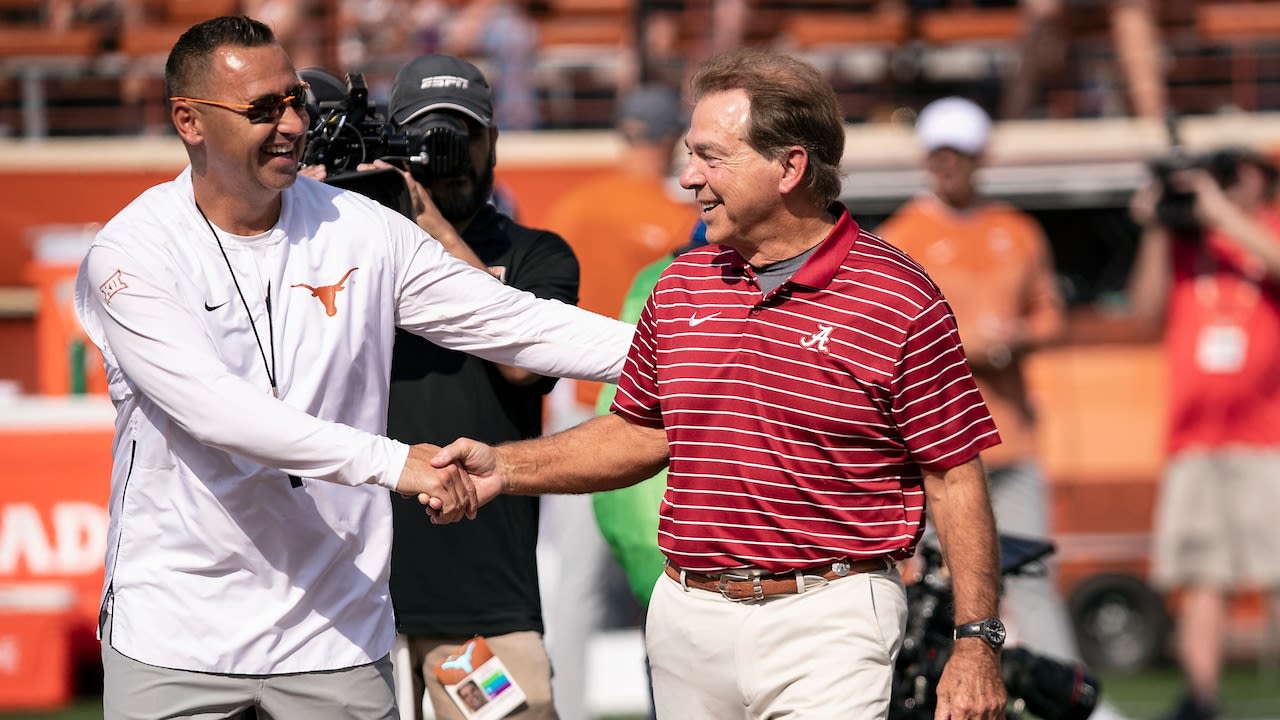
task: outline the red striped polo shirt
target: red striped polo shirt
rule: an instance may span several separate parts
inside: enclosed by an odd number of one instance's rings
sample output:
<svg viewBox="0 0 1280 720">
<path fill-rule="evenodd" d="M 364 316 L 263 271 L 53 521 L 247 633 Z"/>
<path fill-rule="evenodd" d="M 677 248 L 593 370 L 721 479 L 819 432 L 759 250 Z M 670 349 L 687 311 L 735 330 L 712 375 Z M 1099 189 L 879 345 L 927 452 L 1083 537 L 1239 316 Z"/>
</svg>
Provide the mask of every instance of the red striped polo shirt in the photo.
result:
<svg viewBox="0 0 1280 720">
<path fill-rule="evenodd" d="M 671 451 L 668 485 L 660 510 L 659 544 L 672 563 L 700 573 L 754 565 L 778 572 L 848 558 L 909 557 L 922 531 L 924 511 L 922 468 L 940 472 L 972 459 L 1000 438 L 966 364 L 954 318 L 939 290 L 917 263 L 889 244 L 861 230 L 843 207 L 835 206 L 840 218 L 834 230 L 791 279 L 765 298 L 752 271 L 736 251 L 716 244 L 680 255 L 663 274 L 641 316 L 612 410 L 640 426 L 665 428 Z"/>
</svg>

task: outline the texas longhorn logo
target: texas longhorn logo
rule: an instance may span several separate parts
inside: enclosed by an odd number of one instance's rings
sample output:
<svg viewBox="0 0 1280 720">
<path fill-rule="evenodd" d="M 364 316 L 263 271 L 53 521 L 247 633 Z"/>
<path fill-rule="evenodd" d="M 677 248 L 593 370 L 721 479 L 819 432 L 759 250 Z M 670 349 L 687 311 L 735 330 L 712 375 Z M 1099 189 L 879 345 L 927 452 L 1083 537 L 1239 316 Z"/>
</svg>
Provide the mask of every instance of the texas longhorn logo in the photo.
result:
<svg viewBox="0 0 1280 720">
<path fill-rule="evenodd" d="M 290 287 L 295 288 L 301 287 L 310 291 L 313 297 L 319 299 L 324 306 L 327 315 L 331 317 L 336 315 L 337 311 L 336 300 L 336 293 L 344 289 L 345 282 L 357 268 L 353 267 L 347 271 L 339 281 L 335 284 L 316 287 L 303 283 L 295 284 Z"/>
</svg>

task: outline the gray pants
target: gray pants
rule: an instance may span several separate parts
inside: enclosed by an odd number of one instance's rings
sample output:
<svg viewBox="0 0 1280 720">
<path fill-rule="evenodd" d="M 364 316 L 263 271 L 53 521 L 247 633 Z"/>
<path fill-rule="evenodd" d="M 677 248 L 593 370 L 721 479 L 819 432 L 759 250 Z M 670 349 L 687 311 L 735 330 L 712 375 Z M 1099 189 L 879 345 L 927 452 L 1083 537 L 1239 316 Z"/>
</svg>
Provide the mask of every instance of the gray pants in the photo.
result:
<svg viewBox="0 0 1280 720">
<path fill-rule="evenodd" d="M 259 720 L 302 718 L 321 720 L 398 720 L 390 655 L 373 663 L 339 670 L 275 675 L 228 675 L 169 669 L 148 665 L 124 656 L 111 647 L 111 616 L 107 615 L 103 626 L 102 653 L 104 672 L 104 720 L 140 720 L 152 718 L 196 718 L 202 720 L 242 719 L 246 710 L 256 707 Z"/>
</svg>

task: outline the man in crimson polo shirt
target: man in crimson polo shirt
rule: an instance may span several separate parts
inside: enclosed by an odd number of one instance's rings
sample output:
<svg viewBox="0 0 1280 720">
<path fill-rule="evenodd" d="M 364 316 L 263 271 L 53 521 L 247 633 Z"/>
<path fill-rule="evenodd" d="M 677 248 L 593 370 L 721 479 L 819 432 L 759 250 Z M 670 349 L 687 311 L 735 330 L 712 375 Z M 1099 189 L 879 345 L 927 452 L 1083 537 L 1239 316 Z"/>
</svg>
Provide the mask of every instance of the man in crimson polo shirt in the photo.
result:
<svg viewBox="0 0 1280 720">
<path fill-rule="evenodd" d="M 558 435 L 492 447 L 463 438 L 440 451 L 433 465 L 460 464 L 471 474 L 482 502 L 498 494 L 584 493 L 638 483 L 669 463 L 668 488 L 660 508 L 659 543 L 669 563 L 650 600 L 646 640 L 658 718 L 881 718 L 888 712 L 892 671 L 906 620 L 906 594 L 893 561 L 912 556 L 928 505 L 952 574 L 957 622 L 996 626 L 998 550 L 979 452 L 1000 440 L 965 361 L 954 318 L 937 287 L 911 258 L 859 228 L 837 200 L 845 132 L 832 88 L 812 66 L 780 53 L 736 49 L 709 60 L 693 79 L 695 106 L 686 143 L 691 156 L 679 179 L 700 204 L 710 246 L 681 254 L 662 275 L 642 314 L 611 412 Z M 998 674 L 998 639 L 960 638 L 937 686 L 939 718 L 996 718 L 1003 712 L 1005 693 Z"/>
</svg>

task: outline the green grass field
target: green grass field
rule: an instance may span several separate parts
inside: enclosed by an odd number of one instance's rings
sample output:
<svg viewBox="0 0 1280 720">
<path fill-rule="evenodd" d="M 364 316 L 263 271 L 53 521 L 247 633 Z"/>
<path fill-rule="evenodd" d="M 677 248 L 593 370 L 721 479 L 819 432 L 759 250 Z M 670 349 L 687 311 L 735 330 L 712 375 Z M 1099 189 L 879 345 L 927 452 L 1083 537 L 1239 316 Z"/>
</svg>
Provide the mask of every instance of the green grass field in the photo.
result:
<svg viewBox="0 0 1280 720">
<path fill-rule="evenodd" d="M 1104 694 L 1120 711 L 1133 720 L 1156 720 L 1171 707 L 1181 692 L 1180 677 L 1176 670 L 1166 669 L 1125 675 L 1103 674 Z M 1232 667 L 1223 678 L 1223 720 L 1280 720 L 1280 672 L 1265 678 L 1256 665 Z M 88 720 L 101 718 L 101 704 L 95 699 L 86 699 L 62 711 L 47 713 L 0 713 L 0 720 Z M 619 718 L 608 720 L 643 720 L 640 718 Z"/>
<path fill-rule="evenodd" d="M 1126 715 L 1137 720 L 1157 719 L 1170 710 L 1181 693 L 1181 675 L 1176 669 L 1160 669 L 1129 675 L 1104 674 L 1102 678 L 1104 695 Z M 1223 718 L 1233 720 L 1280 720 L 1280 675 L 1276 671 L 1264 672 L 1255 664 L 1232 667 L 1224 676 L 1221 697 Z"/>
</svg>

